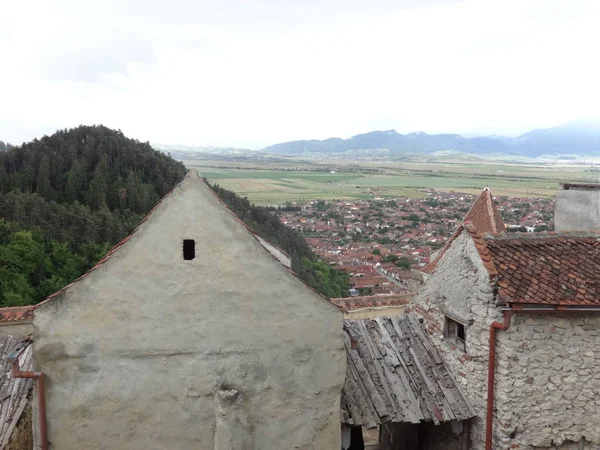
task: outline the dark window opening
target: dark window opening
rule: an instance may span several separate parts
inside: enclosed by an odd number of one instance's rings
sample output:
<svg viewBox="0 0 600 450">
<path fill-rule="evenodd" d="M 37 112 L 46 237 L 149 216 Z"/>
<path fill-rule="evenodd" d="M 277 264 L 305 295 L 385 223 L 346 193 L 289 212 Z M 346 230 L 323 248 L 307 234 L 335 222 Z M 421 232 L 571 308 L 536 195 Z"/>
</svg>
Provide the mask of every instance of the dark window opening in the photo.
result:
<svg viewBox="0 0 600 450">
<path fill-rule="evenodd" d="M 445 320 L 444 337 L 448 340 L 456 344 L 464 351 L 465 350 L 466 332 L 465 325 L 450 318 L 446 316 Z"/>
<path fill-rule="evenodd" d="M 191 239 L 184 239 L 183 242 L 183 254 L 184 260 L 193 260 L 195 257 L 195 241 Z"/>
<path fill-rule="evenodd" d="M 463 341 L 464 343 L 465 339 L 465 326 L 459 323 L 457 325 L 457 338 Z"/>
</svg>

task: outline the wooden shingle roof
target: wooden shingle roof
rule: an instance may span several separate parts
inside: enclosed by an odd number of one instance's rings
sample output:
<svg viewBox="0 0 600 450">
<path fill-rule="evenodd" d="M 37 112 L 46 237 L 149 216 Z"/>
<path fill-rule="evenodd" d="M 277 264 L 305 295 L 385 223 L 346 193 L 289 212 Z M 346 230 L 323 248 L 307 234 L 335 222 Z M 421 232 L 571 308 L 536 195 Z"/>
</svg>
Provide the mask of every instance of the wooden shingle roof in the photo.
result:
<svg viewBox="0 0 600 450">
<path fill-rule="evenodd" d="M 28 403 L 28 397 L 33 385 L 33 380 L 25 378 L 11 378 L 11 364 L 7 358 L 8 354 L 24 339 L 11 336 L 5 338 L 0 340 L 0 450 L 4 449 L 9 441 L 12 433 L 16 426 Z M 20 356 L 20 362 L 22 370 L 29 371 L 32 369 L 32 350 L 30 345 Z"/>
<path fill-rule="evenodd" d="M 364 426 L 370 428 L 389 422 L 399 422 L 418 423 L 422 421 L 432 421 L 436 424 L 452 420 L 464 420 L 474 416 L 474 411 L 458 387 L 421 326 L 413 316 L 405 314 L 400 316 L 371 319 L 345 320 L 344 324 L 347 359 L 347 374 L 341 402 L 342 423 Z"/>
</svg>

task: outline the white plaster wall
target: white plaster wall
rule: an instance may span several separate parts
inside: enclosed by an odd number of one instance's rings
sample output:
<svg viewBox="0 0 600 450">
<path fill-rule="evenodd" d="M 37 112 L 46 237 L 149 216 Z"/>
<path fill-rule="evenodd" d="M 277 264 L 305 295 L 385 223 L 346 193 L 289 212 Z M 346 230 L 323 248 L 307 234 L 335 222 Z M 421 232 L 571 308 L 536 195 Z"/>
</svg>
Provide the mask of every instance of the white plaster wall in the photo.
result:
<svg viewBox="0 0 600 450">
<path fill-rule="evenodd" d="M 577 231 L 600 230 L 600 191 L 596 190 L 587 190 L 573 189 L 565 190 L 559 188 L 556 195 L 555 222 L 555 231 Z"/>
<path fill-rule="evenodd" d="M 409 308 L 411 312 L 423 318 L 433 343 L 436 345 L 454 378 L 475 410 L 478 417 L 472 420 L 471 435 L 471 449 L 478 450 L 485 448 L 485 428 L 489 340 L 489 326 L 494 321 L 503 319 L 500 311 L 493 303 L 493 294 L 488 273 L 481 260 L 470 235 L 465 230 L 444 254 L 435 271 L 422 286 L 414 298 Z M 466 352 L 456 347 L 444 339 L 443 330 L 446 311 L 466 325 Z"/>
<path fill-rule="evenodd" d="M 32 322 L 28 321 L 20 321 L 18 322 L 8 322 L 0 325 L 0 339 L 4 339 L 8 336 L 25 336 L 33 332 L 33 326 Z"/>
<path fill-rule="evenodd" d="M 600 313 L 581 312 L 558 315 L 519 313 L 514 313 L 510 329 L 498 333 L 498 349 L 496 395 L 496 434 L 500 436 L 496 448 L 508 449 L 513 448 L 526 449 L 539 447 L 564 450 L 600 449 Z"/>
<path fill-rule="evenodd" d="M 261 247 L 254 237 L 214 198 L 197 174 L 192 173 L 156 210 L 125 245 L 105 263 L 36 311 L 34 355 L 37 369 L 46 374 L 49 436 L 53 449 L 172 449 L 263 449 L 340 449 L 339 401 L 345 373 L 341 311 L 306 287 Z M 196 239 L 196 260 L 184 261 L 181 254 L 183 238 Z"/>
</svg>

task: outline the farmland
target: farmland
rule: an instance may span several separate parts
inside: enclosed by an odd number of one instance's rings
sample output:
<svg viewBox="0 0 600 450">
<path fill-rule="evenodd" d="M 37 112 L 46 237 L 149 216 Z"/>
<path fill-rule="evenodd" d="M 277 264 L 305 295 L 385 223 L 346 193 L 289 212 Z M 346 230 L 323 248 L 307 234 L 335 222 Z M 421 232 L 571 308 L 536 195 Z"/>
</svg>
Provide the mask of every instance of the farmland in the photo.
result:
<svg viewBox="0 0 600 450">
<path fill-rule="evenodd" d="M 418 197 L 425 195 L 423 190 L 432 188 L 439 191 L 451 191 L 467 193 L 477 193 L 487 186 L 491 188 L 495 195 L 518 197 L 552 197 L 561 181 L 597 182 L 600 173 L 588 165 L 574 164 L 503 164 L 496 162 L 436 162 L 402 163 L 368 162 L 357 164 L 349 164 L 345 162 L 320 161 L 284 163 L 262 163 L 194 160 L 185 162 L 187 166 L 196 168 L 209 180 L 248 198 L 256 204 L 281 204 L 289 201 L 346 199 L 389 198 L 401 196 Z"/>
</svg>

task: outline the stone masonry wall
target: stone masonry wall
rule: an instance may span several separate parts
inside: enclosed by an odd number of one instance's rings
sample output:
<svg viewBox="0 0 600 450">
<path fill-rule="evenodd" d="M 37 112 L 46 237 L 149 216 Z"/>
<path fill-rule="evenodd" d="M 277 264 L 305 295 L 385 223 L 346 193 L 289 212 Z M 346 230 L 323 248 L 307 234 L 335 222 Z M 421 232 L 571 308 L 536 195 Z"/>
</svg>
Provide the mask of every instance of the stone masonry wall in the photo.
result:
<svg viewBox="0 0 600 450">
<path fill-rule="evenodd" d="M 496 393 L 493 449 L 510 449 L 592 450 L 600 447 L 600 313 L 581 312 L 557 315 L 525 313 L 514 313 L 510 329 L 497 333 Z M 471 422 L 471 450 L 484 450 L 489 343 L 489 327 L 492 321 L 502 321 L 501 309 L 493 304 L 493 294 L 488 275 L 469 236 L 463 233 L 448 250 L 436 270 L 418 292 L 409 308 L 409 312 L 423 318 L 430 337 L 475 410 L 478 417 Z M 466 352 L 445 340 L 443 332 L 445 314 L 466 325 Z"/>
<path fill-rule="evenodd" d="M 477 415 L 471 425 L 471 448 L 475 450 L 484 449 L 487 384 L 487 377 L 489 326 L 494 321 L 503 319 L 500 310 L 492 304 L 493 294 L 488 273 L 483 265 L 472 240 L 467 232 L 463 232 L 446 252 L 435 271 L 421 288 L 413 300 L 409 308 L 410 312 L 424 319 L 430 337 L 448 366 L 450 371 L 472 405 Z M 444 328 L 445 314 L 466 325 L 466 352 L 444 339 Z"/>
<path fill-rule="evenodd" d="M 498 344 L 495 434 L 500 437 L 494 448 L 522 449 L 539 447 L 564 450 L 600 449 L 600 313 L 581 312 L 558 315 L 523 313 L 514 313 L 510 329 L 498 333 Z"/>
</svg>

